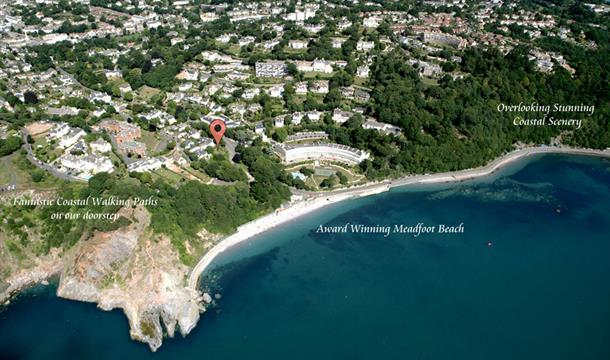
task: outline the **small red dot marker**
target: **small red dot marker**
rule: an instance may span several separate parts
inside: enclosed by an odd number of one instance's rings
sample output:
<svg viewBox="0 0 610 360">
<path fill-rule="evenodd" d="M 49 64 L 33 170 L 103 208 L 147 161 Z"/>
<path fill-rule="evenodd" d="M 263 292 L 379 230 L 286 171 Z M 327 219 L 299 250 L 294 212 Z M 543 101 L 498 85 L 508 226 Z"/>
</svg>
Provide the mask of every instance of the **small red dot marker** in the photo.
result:
<svg viewBox="0 0 610 360">
<path fill-rule="evenodd" d="M 210 124 L 209 129 L 212 134 L 217 145 L 219 144 L 226 130 L 226 125 L 224 121 L 220 119 L 214 119 Z"/>
</svg>

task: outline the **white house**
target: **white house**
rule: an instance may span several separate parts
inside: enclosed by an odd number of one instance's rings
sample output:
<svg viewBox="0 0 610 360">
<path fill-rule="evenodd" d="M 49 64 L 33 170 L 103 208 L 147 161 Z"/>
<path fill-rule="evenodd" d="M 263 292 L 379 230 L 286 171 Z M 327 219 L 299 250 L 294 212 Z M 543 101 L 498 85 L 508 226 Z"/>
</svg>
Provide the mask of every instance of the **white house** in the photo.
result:
<svg viewBox="0 0 610 360">
<path fill-rule="evenodd" d="M 304 95 L 306 94 L 308 89 L 307 86 L 307 82 L 303 82 L 305 81 L 301 82 L 300 82 L 295 85 L 295 93 L 299 95 Z"/>
<path fill-rule="evenodd" d="M 281 98 L 284 92 L 284 85 L 282 84 L 279 85 L 274 85 L 266 89 L 266 91 L 270 97 L 275 98 Z"/>
<path fill-rule="evenodd" d="M 111 79 L 118 78 L 122 78 L 122 74 L 121 71 L 117 70 L 105 70 L 104 73 L 106 77 L 106 78 Z"/>
<path fill-rule="evenodd" d="M 312 65 L 314 73 L 315 72 L 328 73 L 332 73 L 333 69 L 332 68 L 331 62 L 324 60 L 315 59 Z"/>
<path fill-rule="evenodd" d="M 125 82 L 125 83 L 120 84 L 118 87 L 119 90 L 121 95 L 123 96 L 124 95 L 127 93 L 132 91 L 130 84 Z"/>
<path fill-rule="evenodd" d="M 321 117 L 323 113 L 319 111 L 315 110 L 314 110 L 307 112 L 307 116 L 310 121 L 315 122 L 320 121 Z"/>
<path fill-rule="evenodd" d="M 49 132 L 47 136 L 48 139 L 55 139 L 64 136 L 70 132 L 70 126 L 66 123 L 62 122 L 55 125 Z"/>
<path fill-rule="evenodd" d="M 168 160 L 162 157 L 158 157 L 156 158 L 152 158 L 140 160 L 132 163 L 128 165 L 128 172 L 146 172 L 155 170 L 161 168 Z"/>
<path fill-rule="evenodd" d="M 335 37 L 331 39 L 332 43 L 332 47 L 335 48 L 341 48 L 343 44 L 346 40 L 346 38 L 341 38 Z"/>
<path fill-rule="evenodd" d="M 312 83 L 311 90 L 313 93 L 320 94 L 327 94 L 329 91 L 329 81 L 327 80 L 320 80 Z"/>
<path fill-rule="evenodd" d="M 353 115 L 353 113 L 339 109 L 338 108 L 333 110 L 332 120 L 337 123 L 340 124 L 344 123 L 350 119 Z"/>
<path fill-rule="evenodd" d="M 375 45 L 376 44 L 372 41 L 367 41 L 361 40 L 357 42 L 357 44 L 356 49 L 359 51 L 369 51 L 373 49 Z"/>
<path fill-rule="evenodd" d="M 376 121 L 375 119 L 370 118 L 364 122 L 363 127 L 365 129 L 371 129 L 379 131 L 389 135 L 398 135 L 401 133 L 401 129 L 399 127 L 389 124 Z"/>
<path fill-rule="evenodd" d="M 378 27 L 382 20 L 381 18 L 374 16 L 370 16 L 363 19 L 363 26 L 366 28 L 376 28 Z"/>
<path fill-rule="evenodd" d="M 279 115 L 281 116 L 277 116 L 274 120 L 274 125 L 276 128 L 280 128 L 284 127 L 285 124 L 284 115 Z"/>
<path fill-rule="evenodd" d="M 102 172 L 112 172 L 114 169 L 112 162 L 108 157 L 102 156 L 85 155 L 77 156 L 69 154 L 64 156 L 60 159 L 61 166 L 69 170 L 79 173 L 81 177 L 86 179 L 95 174 Z"/>
<path fill-rule="evenodd" d="M 246 100 L 251 100 L 253 99 L 260 94 L 260 89 L 258 88 L 250 88 L 243 91 L 242 98 Z"/>
<path fill-rule="evenodd" d="M 362 77 L 364 78 L 369 77 L 369 67 L 365 65 L 361 66 L 360 65 L 357 69 L 356 76 L 358 77 Z"/>
<path fill-rule="evenodd" d="M 58 145 L 59 148 L 65 149 L 75 144 L 79 140 L 86 135 L 85 133 L 82 129 L 78 128 L 72 128 L 69 133 L 62 137 L 61 138 Z"/>
<path fill-rule="evenodd" d="M 288 46 L 292 49 L 306 49 L 308 46 L 308 41 L 306 40 L 290 40 Z"/>
<path fill-rule="evenodd" d="M 292 114 L 292 123 L 295 125 L 299 125 L 303 119 L 305 115 L 304 113 L 300 112 L 296 112 Z"/>
<path fill-rule="evenodd" d="M 89 144 L 92 150 L 99 153 L 107 153 L 111 151 L 112 149 L 111 144 L 104 140 L 100 138 Z"/>
</svg>

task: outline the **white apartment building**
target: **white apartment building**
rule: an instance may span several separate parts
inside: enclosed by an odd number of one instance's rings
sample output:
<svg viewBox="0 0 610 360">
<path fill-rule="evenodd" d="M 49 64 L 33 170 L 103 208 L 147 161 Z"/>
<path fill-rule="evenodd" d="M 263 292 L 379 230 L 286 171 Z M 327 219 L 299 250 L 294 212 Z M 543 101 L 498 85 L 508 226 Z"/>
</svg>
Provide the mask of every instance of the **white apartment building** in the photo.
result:
<svg viewBox="0 0 610 360">
<path fill-rule="evenodd" d="M 77 156 L 69 154 L 60 158 L 60 163 L 62 167 L 73 172 L 80 174 L 79 176 L 86 179 L 98 173 L 103 172 L 111 173 L 114 169 L 114 167 L 110 158 L 103 156 L 85 155 Z"/>
<path fill-rule="evenodd" d="M 162 167 L 168 160 L 163 157 L 159 157 L 155 158 L 151 158 L 137 161 L 132 163 L 128 165 L 128 172 L 144 172 L 153 171 Z"/>
<path fill-rule="evenodd" d="M 78 128 L 72 128 L 69 133 L 64 136 L 60 138 L 58 145 L 59 148 L 64 149 L 68 148 L 73 145 L 77 143 L 80 139 L 86 135 L 86 134 L 82 129 Z"/>
<path fill-rule="evenodd" d="M 306 144 L 284 145 L 275 145 L 274 150 L 284 163 L 290 164 L 291 163 L 316 160 L 341 162 L 351 165 L 356 165 L 369 158 L 370 153 L 357 149 L 348 146 L 330 143 L 306 143 Z"/>
<path fill-rule="evenodd" d="M 287 73 L 287 66 L 285 62 L 281 61 L 267 61 L 263 62 L 256 62 L 255 66 L 256 77 L 284 77 Z"/>
</svg>

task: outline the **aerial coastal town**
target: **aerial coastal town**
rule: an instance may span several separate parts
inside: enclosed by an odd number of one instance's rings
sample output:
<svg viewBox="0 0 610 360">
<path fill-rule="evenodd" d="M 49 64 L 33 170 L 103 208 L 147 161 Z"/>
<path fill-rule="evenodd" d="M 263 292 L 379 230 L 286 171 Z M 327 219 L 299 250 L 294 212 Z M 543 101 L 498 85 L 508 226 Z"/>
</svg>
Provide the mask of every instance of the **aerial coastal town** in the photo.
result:
<svg viewBox="0 0 610 360">
<path fill-rule="evenodd" d="M 130 320 L 132 338 L 148 343 L 154 351 L 162 344 L 163 322 L 171 337 L 177 328 L 185 335 L 196 325 L 200 313 L 215 297 L 184 285 L 190 270 L 220 239 L 259 217 L 281 213 L 296 203 L 329 201 L 333 193 L 402 177 L 477 168 L 515 149 L 544 146 L 603 150 L 610 146 L 608 77 L 610 5 L 603 1 L 395 0 L 312 0 L 264 1 L 170 0 L 20 0 L 0 2 L 0 215 L 0 303 L 25 286 L 60 274 L 59 296 L 98 303 L 102 309 L 123 308 Z M 21 198 L 53 199 L 59 197 L 105 197 L 155 199 L 144 206 L 104 205 L 103 210 L 117 215 L 80 222 L 73 213 L 99 211 L 89 206 L 16 206 Z M 214 141 L 211 123 L 220 119 L 227 129 L 221 141 Z M 516 112 L 497 110 L 527 107 L 537 110 L 519 116 L 536 118 L 517 123 Z M 49 218 L 56 213 L 69 214 L 60 222 Z M 141 274 L 152 260 L 155 272 Z M 84 274 L 89 267 L 98 270 L 97 275 Z M 552 112 L 530 104 L 544 104 Z"/>
<path fill-rule="evenodd" d="M 592 50 L 598 45 L 551 16 L 519 9 L 517 4 L 486 0 L 470 6 L 464 1 L 423 1 L 416 17 L 408 5 L 352 2 L 363 9 L 348 16 L 332 16 L 347 8 L 347 3 L 328 1 L 207 3 L 200 1 L 50 1 L 3 2 L 1 9 L 3 95 L 0 100 L 4 112 L 14 112 L 14 106 L 24 105 L 40 119 L 20 129 L 21 135 L 32 137 L 27 149 L 34 164 L 63 178 L 85 180 L 100 172 L 111 172 L 124 165 L 129 172 L 151 172 L 168 168 L 172 177 L 211 179 L 191 165 L 195 161 L 210 159 L 215 145 L 204 127 L 216 116 L 225 120 L 235 142 L 246 145 L 258 137 L 268 143 L 286 165 L 311 160 L 344 163 L 348 168 L 370 158 L 368 151 L 333 144 L 324 130 L 356 120 L 360 126 L 390 136 L 402 137 L 401 127 L 379 121 L 368 105 L 371 97 L 370 71 L 376 57 L 399 48 L 424 82 L 433 84 L 446 76 L 456 79 L 471 75 L 459 68 L 463 48 L 493 45 L 505 54 L 523 41 L 550 35 Z M 576 72 L 562 54 L 531 47 L 528 57 L 540 72 L 552 72 L 557 67 Z M 55 59 L 37 49 L 62 45 L 82 50 L 65 59 Z M 584 8 L 599 14 L 608 13 L 609 5 L 587 3 Z M 214 39 L 203 39 L 194 32 L 207 27 L 213 28 Z M 189 60 L 165 57 L 178 51 L 189 52 Z M 303 179 L 305 174 L 293 172 L 295 178 Z M 134 67 L 133 61 L 141 61 L 142 68 Z M 308 184 L 315 189 L 322 182 Z M 386 9 L 403 7 L 404 11 Z"/>
</svg>

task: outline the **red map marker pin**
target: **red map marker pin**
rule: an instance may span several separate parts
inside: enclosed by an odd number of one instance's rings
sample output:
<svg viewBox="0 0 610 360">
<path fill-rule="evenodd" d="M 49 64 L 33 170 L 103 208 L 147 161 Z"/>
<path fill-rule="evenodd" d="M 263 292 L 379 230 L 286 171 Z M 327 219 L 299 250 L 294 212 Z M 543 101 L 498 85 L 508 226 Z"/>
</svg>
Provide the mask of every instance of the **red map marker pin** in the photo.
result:
<svg viewBox="0 0 610 360">
<path fill-rule="evenodd" d="M 219 144 L 226 130 L 226 126 L 224 121 L 220 119 L 216 119 L 211 122 L 209 127 L 210 131 L 212 134 L 217 145 Z"/>
</svg>

